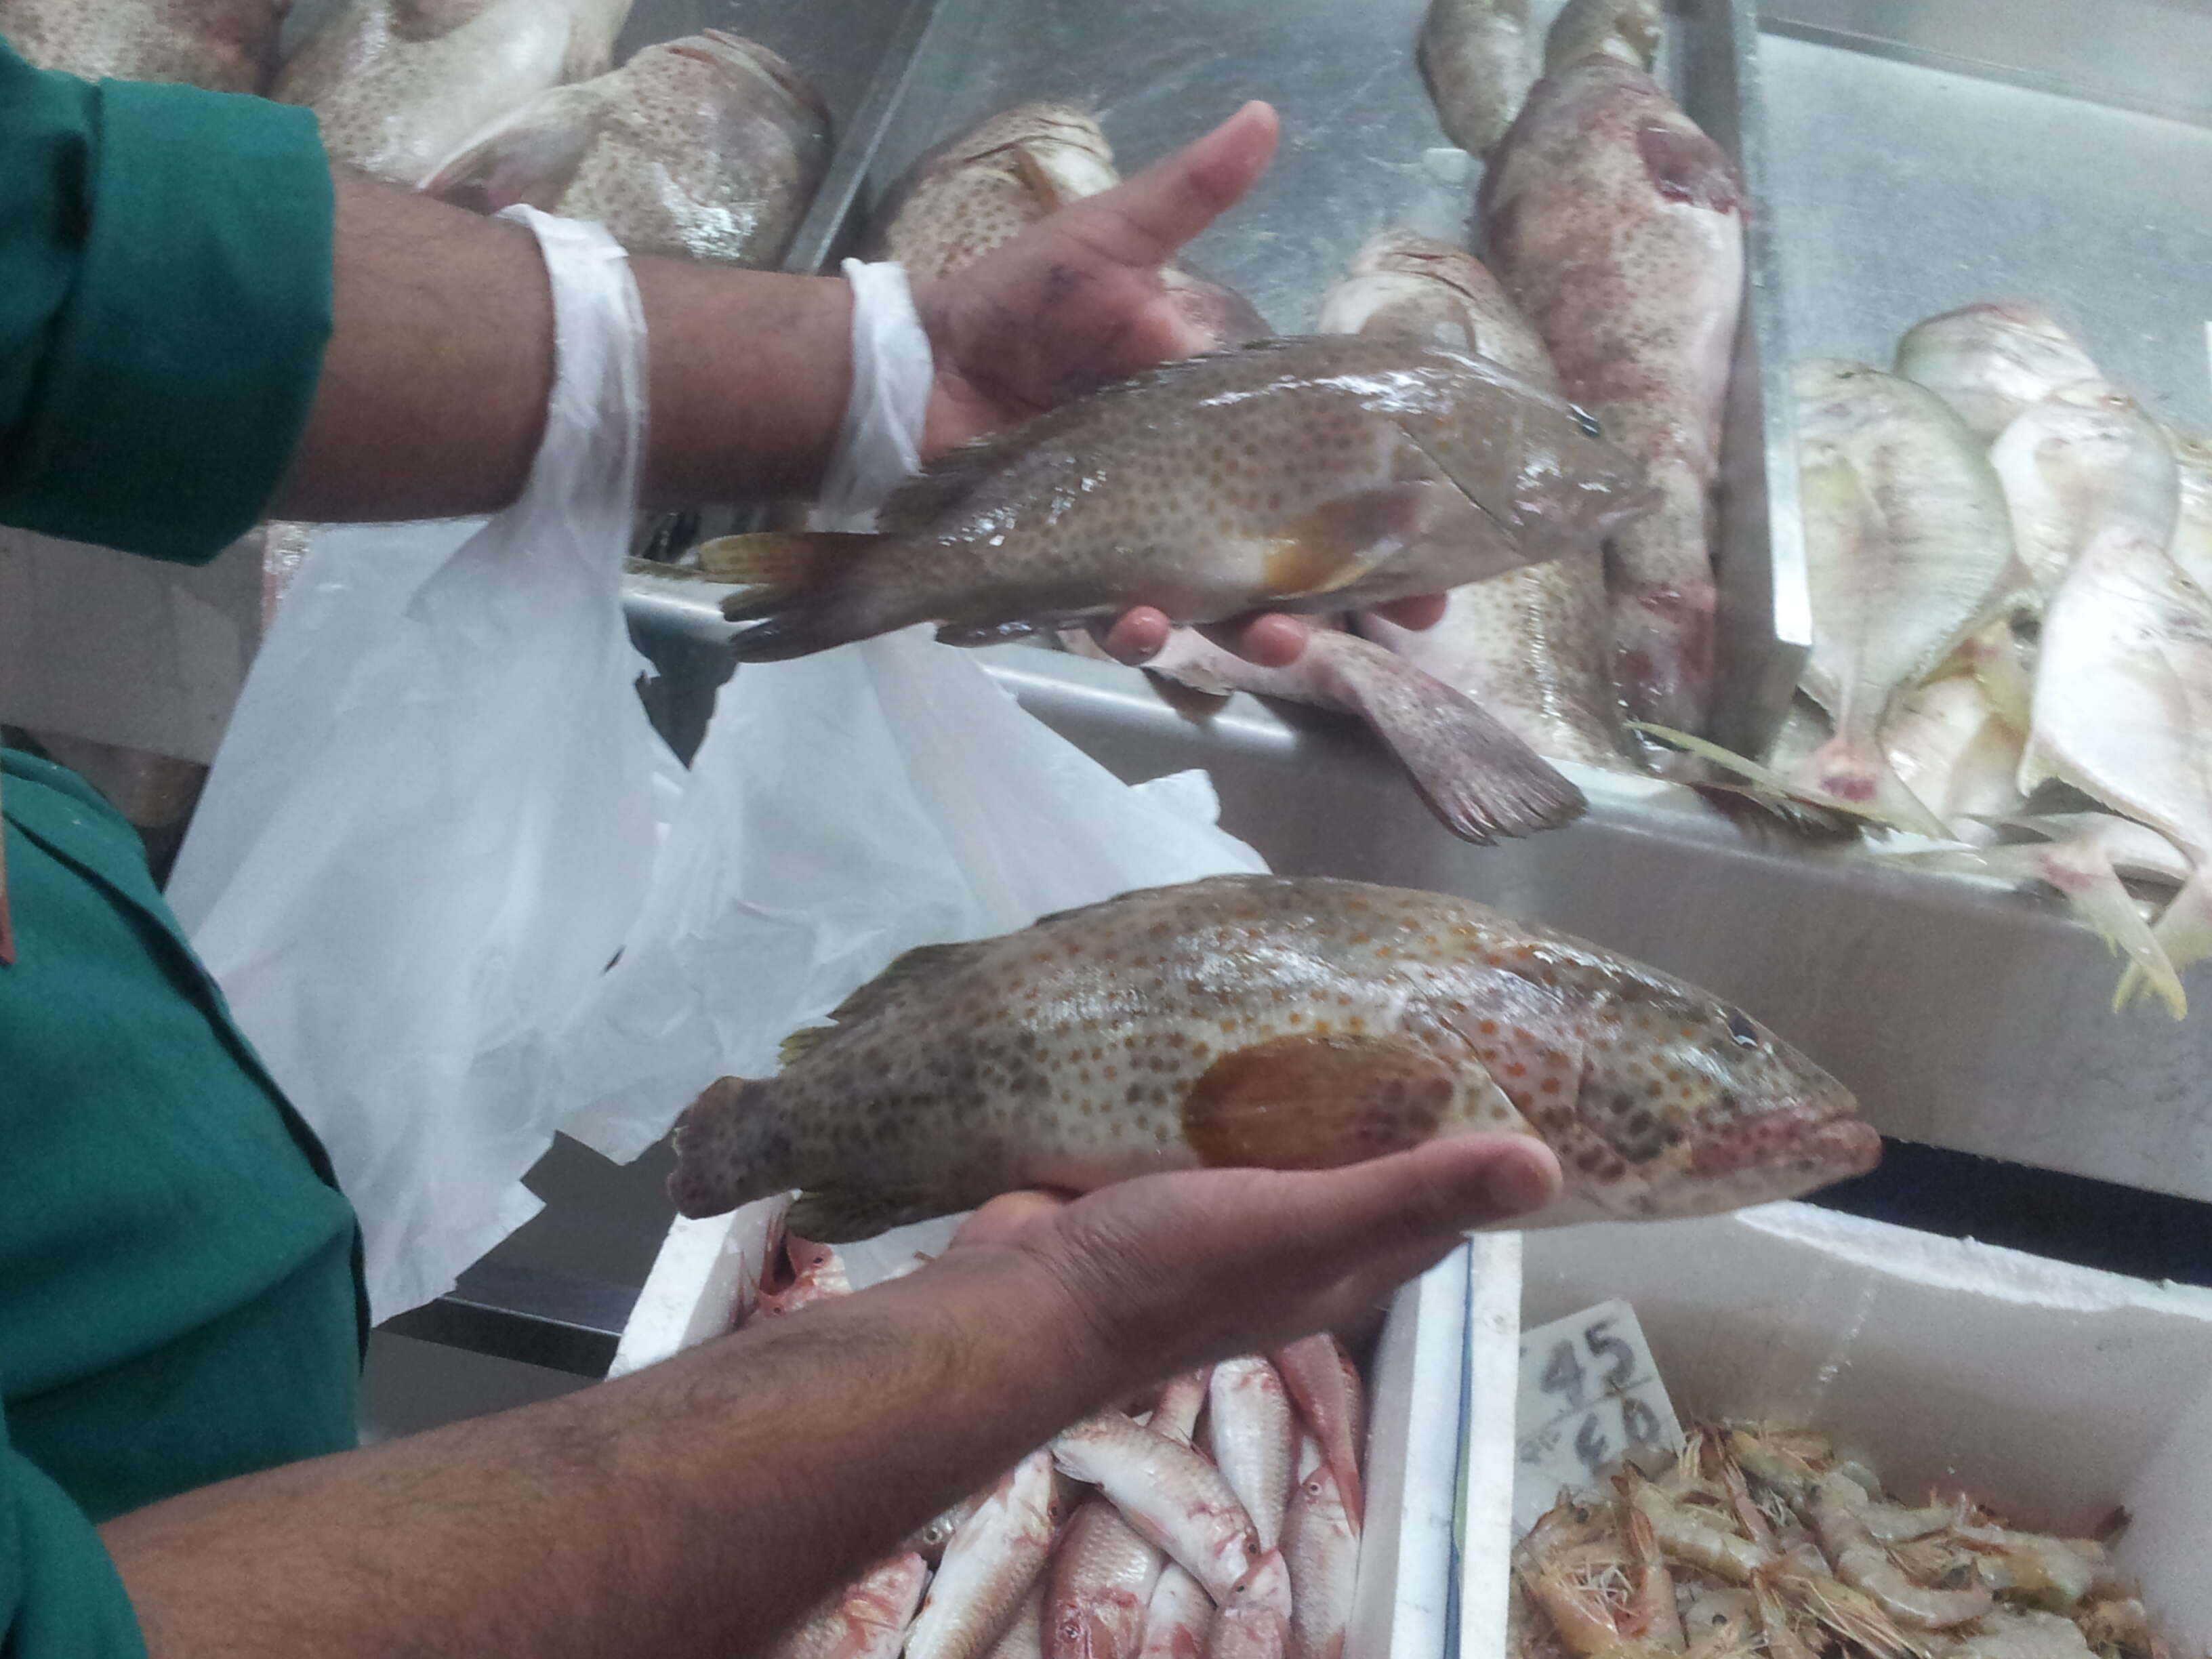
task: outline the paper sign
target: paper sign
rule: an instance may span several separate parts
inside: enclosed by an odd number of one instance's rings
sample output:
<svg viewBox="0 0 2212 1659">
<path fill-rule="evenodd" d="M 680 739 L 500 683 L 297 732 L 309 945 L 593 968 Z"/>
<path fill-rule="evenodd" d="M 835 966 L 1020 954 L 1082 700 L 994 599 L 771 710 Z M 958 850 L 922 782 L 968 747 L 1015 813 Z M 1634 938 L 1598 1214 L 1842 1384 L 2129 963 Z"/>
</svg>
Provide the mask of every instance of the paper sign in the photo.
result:
<svg viewBox="0 0 2212 1659">
<path fill-rule="evenodd" d="M 1596 1488 L 1604 1472 L 1627 1451 L 1639 1446 L 1680 1451 L 1685 1442 L 1682 1431 L 1631 1305 L 1615 1299 L 1522 1334 L 1516 1417 L 1515 1534 L 1523 1534 L 1557 1499 L 1562 1488 L 1580 1492 Z"/>
</svg>

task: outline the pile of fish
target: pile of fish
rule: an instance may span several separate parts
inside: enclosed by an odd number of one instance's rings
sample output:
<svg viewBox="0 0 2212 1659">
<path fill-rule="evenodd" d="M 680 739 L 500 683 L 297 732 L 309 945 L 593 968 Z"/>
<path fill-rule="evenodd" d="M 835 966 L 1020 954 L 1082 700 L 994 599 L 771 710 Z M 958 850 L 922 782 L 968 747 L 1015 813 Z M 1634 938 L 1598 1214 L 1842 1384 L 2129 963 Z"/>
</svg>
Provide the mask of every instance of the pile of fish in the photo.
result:
<svg viewBox="0 0 2212 1659">
<path fill-rule="evenodd" d="M 1598 948 L 1448 896 L 1326 878 L 1224 876 L 1120 896 L 999 938 L 911 951 L 832 1012 L 832 1024 L 795 1033 L 772 1080 L 720 1079 L 678 1121 L 671 1194 L 681 1212 L 698 1218 L 801 1188 L 789 1224 L 806 1237 L 839 1243 L 970 1208 L 1004 1191 L 1039 1186 L 1082 1193 L 1149 1172 L 1225 1165 L 1285 1169 L 1331 1168 L 1455 1133 L 1490 1129 L 1539 1136 L 1556 1152 L 1567 1179 L 1561 1200 L 1520 1226 L 1697 1215 L 1796 1196 L 1873 1167 L 1880 1139 L 1834 1079 L 1744 1014 L 1702 991 Z"/>
<path fill-rule="evenodd" d="M 1948 843 L 1906 858 L 2052 886 L 2130 961 L 2116 1002 L 2151 989 L 2180 1018 L 2186 1006 L 2178 970 L 2212 952 L 2212 441 L 2166 429 L 2100 374 L 2081 343 L 2034 306 L 1977 305 L 1921 322 L 1903 337 L 1893 373 L 1842 361 L 1799 364 L 1795 386 L 1814 637 L 1796 711 L 1760 775 L 1771 787 Z M 2127 884 L 2179 890 L 2153 928 Z"/>
<path fill-rule="evenodd" d="M 1328 1334 L 1173 1378 L 1150 1398 L 1074 1425 L 819 1606 L 779 1646 L 780 1659 L 1340 1659 L 1357 1575 L 1362 1519 L 1363 1383 L 1347 1353 Z M 835 1251 L 785 1235 L 788 1269 L 762 1287 L 752 1317 L 781 1317 L 851 1288 Z"/>
<path fill-rule="evenodd" d="M 1659 1468 L 1623 1467 L 1607 1497 L 1561 1498 L 1516 1547 L 1509 1632 L 1512 1659 L 1656 1659 L 1668 1653 L 1701 1659 L 2167 1659 L 2142 1603 L 2107 1565 L 2105 1542 L 2021 1532 L 1965 1495 L 1912 1508 L 1886 1495 L 1875 1472 L 1814 1433 L 1724 1422 L 1691 1431 L 1684 1451 Z"/>
</svg>

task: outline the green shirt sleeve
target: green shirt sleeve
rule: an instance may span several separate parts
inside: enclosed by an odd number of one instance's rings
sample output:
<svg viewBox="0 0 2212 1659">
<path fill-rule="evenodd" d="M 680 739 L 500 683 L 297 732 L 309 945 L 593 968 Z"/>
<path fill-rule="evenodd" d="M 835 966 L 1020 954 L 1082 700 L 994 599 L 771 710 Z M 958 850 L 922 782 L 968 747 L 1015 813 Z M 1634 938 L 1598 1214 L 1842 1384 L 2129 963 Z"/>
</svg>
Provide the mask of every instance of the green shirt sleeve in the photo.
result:
<svg viewBox="0 0 2212 1659">
<path fill-rule="evenodd" d="M 333 205 L 329 172 L 311 111 L 175 85 L 86 81 L 32 69 L 0 42 L 0 523 L 171 560 L 203 562 L 252 526 L 279 485 L 306 421 L 330 327 Z"/>
<path fill-rule="evenodd" d="M 89 1517 L 41 1470 L 9 1447 L 4 1415 L 0 1415 L 0 1651 L 9 1658 L 145 1659 L 143 1638 L 123 1584 Z"/>
</svg>

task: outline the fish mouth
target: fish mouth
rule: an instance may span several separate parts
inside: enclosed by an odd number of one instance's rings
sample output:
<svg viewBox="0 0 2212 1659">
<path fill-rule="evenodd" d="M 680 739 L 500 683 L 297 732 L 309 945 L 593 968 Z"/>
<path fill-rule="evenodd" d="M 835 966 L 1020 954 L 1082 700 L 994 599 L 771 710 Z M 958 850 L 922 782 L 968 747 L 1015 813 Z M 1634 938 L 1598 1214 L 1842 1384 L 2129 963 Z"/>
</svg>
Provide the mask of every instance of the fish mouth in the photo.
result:
<svg viewBox="0 0 2212 1659">
<path fill-rule="evenodd" d="M 1730 1131 L 1702 1138 L 1689 1158 L 1689 1173 L 1698 1178 L 1721 1180 L 1759 1170 L 1771 1170 L 1776 1178 L 1774 1197 L 1792 1197 L 1840 1180 L 1866 1174 L 1877 1166 L 1882 1152 L 1879 1133 L 1865 1121 L 1815 1108 L 1778 1110 L 1747 1119 Z"/>
</svg>

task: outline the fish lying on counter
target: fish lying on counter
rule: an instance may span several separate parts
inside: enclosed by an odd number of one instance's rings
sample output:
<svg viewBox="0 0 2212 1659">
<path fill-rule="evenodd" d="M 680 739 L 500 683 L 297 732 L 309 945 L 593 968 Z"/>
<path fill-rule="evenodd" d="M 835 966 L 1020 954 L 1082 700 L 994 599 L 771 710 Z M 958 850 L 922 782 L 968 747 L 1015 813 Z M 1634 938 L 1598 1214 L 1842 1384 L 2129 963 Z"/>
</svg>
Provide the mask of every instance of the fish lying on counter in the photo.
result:
<svg viewBox="0 0 2212 1659">
<path fill-rule="evenodd" d="M 1181 623 L 1211 623 L 1256 609 L 1324 611 L 1434 592 L 1509 568 L 1589 550 L 1650 504 L 1635 465 L 1577 410 L 1485 361 L 1437 347 L 1359 336 L 1287 339 L 1168 364 L 950 452 L 899 488 L 881 509 L 882 534 L 769 533 L 707 543 L 699 554 L 708 574 L 758 590 L 724 602 L 727 618 L 753 623 L 732 647 L 740 662 L 785 659 L 927 621 L 951 643 L 979 643 L 1105 617 L 1145 603 Z"/>
<path fill-rule="evenodd" d="M 1441 125 L 1454 143 L 1476 155 L 1487 155 L 1505 135 L 1536 76 L 1536 54 L 1528 0 L 1431 0 L 1419 40 L 1416 55 Z"/>
<path fill-rule="evenodd" d="M 271 96 L 313 109 L 331 158 L 410 187 L 418 185 L 460 147 L 547 88 L 607 71 L 615 41 L 628 17 L 632 0 L 350 0 L 333 10 L 283 64 Z"/>
<path fill-rule="evenodd" d="M 1953 407 L 1978 439 L 1990 443 L 2027 407 L 2067 385 L 2104 378 L 2084 345 L 2040 307 L 2023 301 L 1979 303 L 1924 319 L 1902 336 L 1895 358 L 1895 373 L 1934 392 Z"/>
<path fill-rule="evenodd" d="M 1340 1659 L 1359 1559 L 1364 1386 L 1350 1356 L 1333 1336 L 1321 1333 L 1265 1355 L 1239 1357 L 1174 1377 L 1128 1403 L 1072 1425 L 983 1491 L 963 1500 L 811 1613 L 775 1650 L 775 1659 Z M 773 1253 L 805 1261 L 822 1287 L 805 1305 L 851 1293 L 850 1278 L 836 1251 L 786 1238 Z M 761 1301 L 749 1322 L 800 1311 Z"/>
<path fill-rule="evenodd" d="M 840 1006 L 830 1025 L 793 1034 L 776 1079 L 717 1081 L 678 1120 L 672 1195 L 682 1213 L 701 1217 L 799 1187 L 789 1224 L 833 1243 L 969 1208 L 1002 1191 L 1039 1185 L 1082 1191 L 1151 1171 L 1216 1165 L 1327 1168 L 1464 1130 L 1498 1129 L 1540 1136 L 1567 1171 L 1568 1198 L 1536 1224 L 1698 1214 L 1795 1195 L 1873 1166 L 1880 1144 L 1846 1091 L 1800 1054 L 1708 994 L 1597 948 L 1449 896 L 1322 878 L 1223 877 L 1125 895 L 999 939 L 913 951 Z"/>
<path fill-rule="evenodd" d="M 180 82 L 215 91 L 252 94 L 264 89 L 275 70 L 278 35 L 290 0 L 0 0 L 0 34 L 20 56 L 35 66 L 85 78 Z"/>
<path fill-rule="evenodd" d="M 1653 68 L 1664 38 L 1665 10 L 1660 0 L 1568 0 L 1553 21 L 1546 42 L 1545 72 L 1554 74 L 1591 55 L 1611 56 L 1646 71 Z"/>
<path fill-rule="evenodd" d="M 1650 76 L 1632 63 L 1602 53 L 1584 57 L 1537 83 L 1484 177 L 1479 205 L 1492 266 L 1548 349 L 1565 393 L 1595 413 L 1607 434 L 1641 463 L 1662 498 L 1656 512 L 1614 532 L 1607 549 L 1616 681 L 1633 716 L 1689 732 L 1703 727 L 1714 672 L 1715 587 L 1710 552 L 1721 424 L 1743 283 L 1743 191 L 1732 162 Z"/>
<path fill-rule="evenodd" d="M 619 68 L 587 82 L 542 92 L 446 163 L 422 186 L 425 192 L 489 215 L 520 202 L 561 216 L 596 221 L 629 251 L 769 267 L 781 261 L 827 168 L 830 149 L 829 112 L 819 92 L 781 57 L 755 42 L 709 28 L 699 34 L 644 47 Z"/>
<path fill-rule="evenodd" d="M 2100 381 L 2087 380 L 2063 385 L 2022 409 L 1990 445 L 1989 459 L 2002 486 L 2016 550 L 2040 599 L 2056 590 L 2076 557 L 2099 537 L 2109 532 L 2134 534 L 2164 548 L 2173 535 L 2179 510 L 2180 482 L 2175 455 L 2166 433 L 2128 394 Z"/>
<path fill-rule="evenodd" d="M 1610 676 L 1609 628 L 1602 569 L 1599 559 L 1571 556 L 1457 587 L 1449 593 L 1444 617 L 1428 630 L 1409 630 L 1370 613 L 1357 618 L 1358 631 L 1487 709 L 1540 755 L 1601 767 L 1632 770 Z M 1323 301 L 1320 330 L 1433 340 L 1485 356 L 1540 388 L 1555 389 L 1556 380 L 1545 347 L 1490 273 L 1473 255 L 1446 243 L 1405 232 L 1386 232 L 1369 241 Z"/>
</svg>

